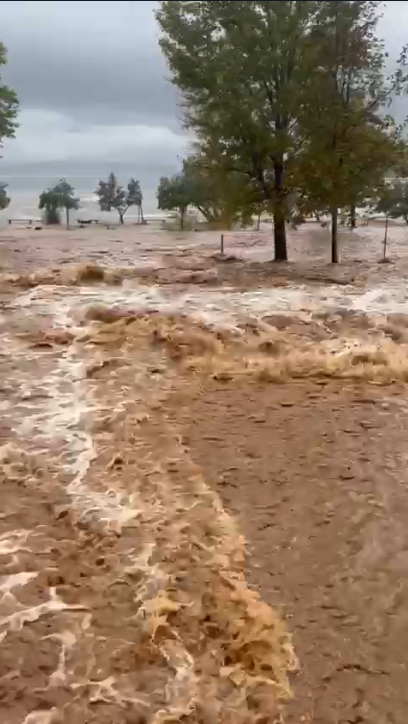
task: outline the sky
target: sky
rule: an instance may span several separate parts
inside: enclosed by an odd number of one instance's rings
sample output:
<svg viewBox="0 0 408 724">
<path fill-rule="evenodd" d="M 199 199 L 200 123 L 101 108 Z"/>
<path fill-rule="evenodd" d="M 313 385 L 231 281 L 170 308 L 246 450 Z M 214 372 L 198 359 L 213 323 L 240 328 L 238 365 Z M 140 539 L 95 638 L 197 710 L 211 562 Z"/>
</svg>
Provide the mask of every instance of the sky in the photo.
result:
<svg viewBox="0 0 408 724">
<path fill-rule="evenodd" d="M 167 79 L 167 69 L 158 45 L 158 30 L 154 16 L 155 3 L 145 1 L 99 2 L 9 1 L 1 0 L 0 39 L 8 48 L 8 63 L 3 72 L 3 80 L 16 90 L 21 104 L 20 127 L 14 140 L 6 142 L 3 151 L 3 164 L 35 163 L 68 159 L 74 161 L 110 160 L 167 166 L 177 163 L 186 146 L 186 139 L 181 127 L 175 89 Z"/>
<path fill-rule="evenodd" d="M 2 163 L 8 167 L 31 164 L 33 169 L 41 163 L 63 161 L 89 163 L 96 161 L 130 162 L 140 166 L 150 166 L 159 169 L 177 168 L 187 145 L 187 139 L 181 128 L 176 91 L 166 78 L 167 69 L 158 45 L 158 30 L 154 16 L 155 3 L 147 1 L 83 2 L 69 1 L 17 1 L 1 0 L 0 40 L 8 47 L 9 60 L 2 79 L 17 91 L 21 103 L 20 126 L 15 140 L 4 143 Z M 398 55 L 399 48 L 407 41 L 408 2 L 387 2 L 379 33 L 384 36 L 391 55 Z"/>
</svg>

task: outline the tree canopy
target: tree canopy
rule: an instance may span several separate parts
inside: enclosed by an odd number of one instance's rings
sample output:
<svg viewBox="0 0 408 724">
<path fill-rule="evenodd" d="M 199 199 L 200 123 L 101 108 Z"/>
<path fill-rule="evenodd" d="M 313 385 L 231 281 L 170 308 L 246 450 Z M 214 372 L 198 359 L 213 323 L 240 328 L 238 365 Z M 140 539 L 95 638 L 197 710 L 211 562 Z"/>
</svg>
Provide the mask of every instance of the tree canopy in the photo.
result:
<svg viewBox="0 0 408 724">
<path fill-rule="evenodd" d="M 139 217 L 142 212 L 142 205 L 143 197 L 141 189 L 140 182 L 132 178 L 129 182 L 126 191 L 119 183 L 113 171 L 107 181 L 100 181 L 96 193 L 99 199 L 99 204 L 102 211 L 110 211 L 114 209 L 118 212 L 120 223 L 124 224 L 124 217 L 128 209 L 134 205 L 138 206 L 139 212 Z"/>
</svg>

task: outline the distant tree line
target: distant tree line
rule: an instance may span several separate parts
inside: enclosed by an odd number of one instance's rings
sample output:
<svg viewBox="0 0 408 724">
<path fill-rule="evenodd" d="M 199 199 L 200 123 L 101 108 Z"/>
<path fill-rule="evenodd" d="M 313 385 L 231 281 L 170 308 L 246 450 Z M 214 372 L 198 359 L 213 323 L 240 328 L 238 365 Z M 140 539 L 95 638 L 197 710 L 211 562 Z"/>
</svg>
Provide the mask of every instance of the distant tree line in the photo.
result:
<svg viewBox="0 0 408 724">
<path fill-rule="evenodd" d="M 143 208 L 143 197 L 140 182 L 132 178 L 129 182 L 126 190 L 119 184 L 113 171 L 109 176 L 107 181 L 100 180 L 96 193 L 101 211 L 109 212 L 113 210 L 118 212 L 120 224 L 124 223 L 125 214 L 131 206 L 136 206 L 138 210 L 138 223 L 144 223 Z M 80 199 L 75 197 L 75 189 L 63 178 L 57 185 L 42 192 L 39 201 L 39 208 L 44 211 L 44 219 L 47 224 L 60 224 L 61 220 L 60 212 L 65 210 L 67 228 L 69 228 L 70 210 L 78 210 L 80 206 Z"/>
</svg>

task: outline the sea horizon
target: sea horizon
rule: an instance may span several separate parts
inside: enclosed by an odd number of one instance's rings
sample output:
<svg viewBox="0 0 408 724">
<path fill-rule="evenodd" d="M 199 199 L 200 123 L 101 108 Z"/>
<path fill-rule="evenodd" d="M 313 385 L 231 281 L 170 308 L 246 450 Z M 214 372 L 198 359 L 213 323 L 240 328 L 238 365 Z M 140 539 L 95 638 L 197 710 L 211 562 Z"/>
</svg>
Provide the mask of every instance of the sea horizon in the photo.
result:
<svg viewBox="0 0 408 724">
<path fill-rule="evenodd" d="M 118 217 L 116 212 L 101 212 L 97 200 L 95 192 L 100 180 L 106 180 L 111 170 L 117 176 L 119 183 L 126 186 L 132 176 L 141 182 L 143 197 L 143 211 L 146 216 L 162 215 L 157 206 L 156 190 L 161 176 L 174 174 L 179 170 L 175 167 L 141 167 L 131 162 L 106 162 L 81 163 L 63 161 L 59 162 L 51 162 L 14 165 L 0 163 L 0 183 L 7 183 L 7 192 L 11 202 L 6 209 L 0 210 L 0 225 L 4 226 L 10 218 L 24 220 L 41 218 L 41 214 L 38 205 L 41 192 L 55 185 L 61 178 L 65 178 L 74 188 L 76 196 L 80 199 L 80 209 L 72 214 L 72 218 L 92 218 L 113 221 Z M 137 209 L 131 207 L 124 218 L 130 220 L 137 220 Z"/>
</svg>

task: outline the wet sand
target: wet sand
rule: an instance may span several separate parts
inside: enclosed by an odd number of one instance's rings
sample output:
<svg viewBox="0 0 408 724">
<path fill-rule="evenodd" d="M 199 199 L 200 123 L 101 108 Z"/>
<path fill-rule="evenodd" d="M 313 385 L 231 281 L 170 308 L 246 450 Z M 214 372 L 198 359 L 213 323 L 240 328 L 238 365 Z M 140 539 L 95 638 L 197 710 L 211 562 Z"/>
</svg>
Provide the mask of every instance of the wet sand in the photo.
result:
<svg viewBox="0 0 408 724">
<path fill-rule="evenodd" d="M 374 227 L 343 235 L 344 264 L 335 269 L 327 263 L 328 231 L 313 225 L 290 234 L 293 263 L 270 264 L 270 230 L 226 236 L 226 251 L 236 258 L 226 262 L 216 257 L 219 233 L 179 234 L 144 228 L 27 231 L 13 228 L 0 236 L 1 261 L 0 376 L 2 417 L 0 458 L 3 504 L 0 519 L 0 718 L 10 724 L 188 722 L 286 721 L 325 724 L 407 722 L 406 686 L 406 462 L 408 353 L 407 230 L 397 225 L 390 229 L 391 264 L 379 264 L 382 228 Z M 109 272 L 103 275 L 84 273 L 84 263 Z"/>
</svg>

